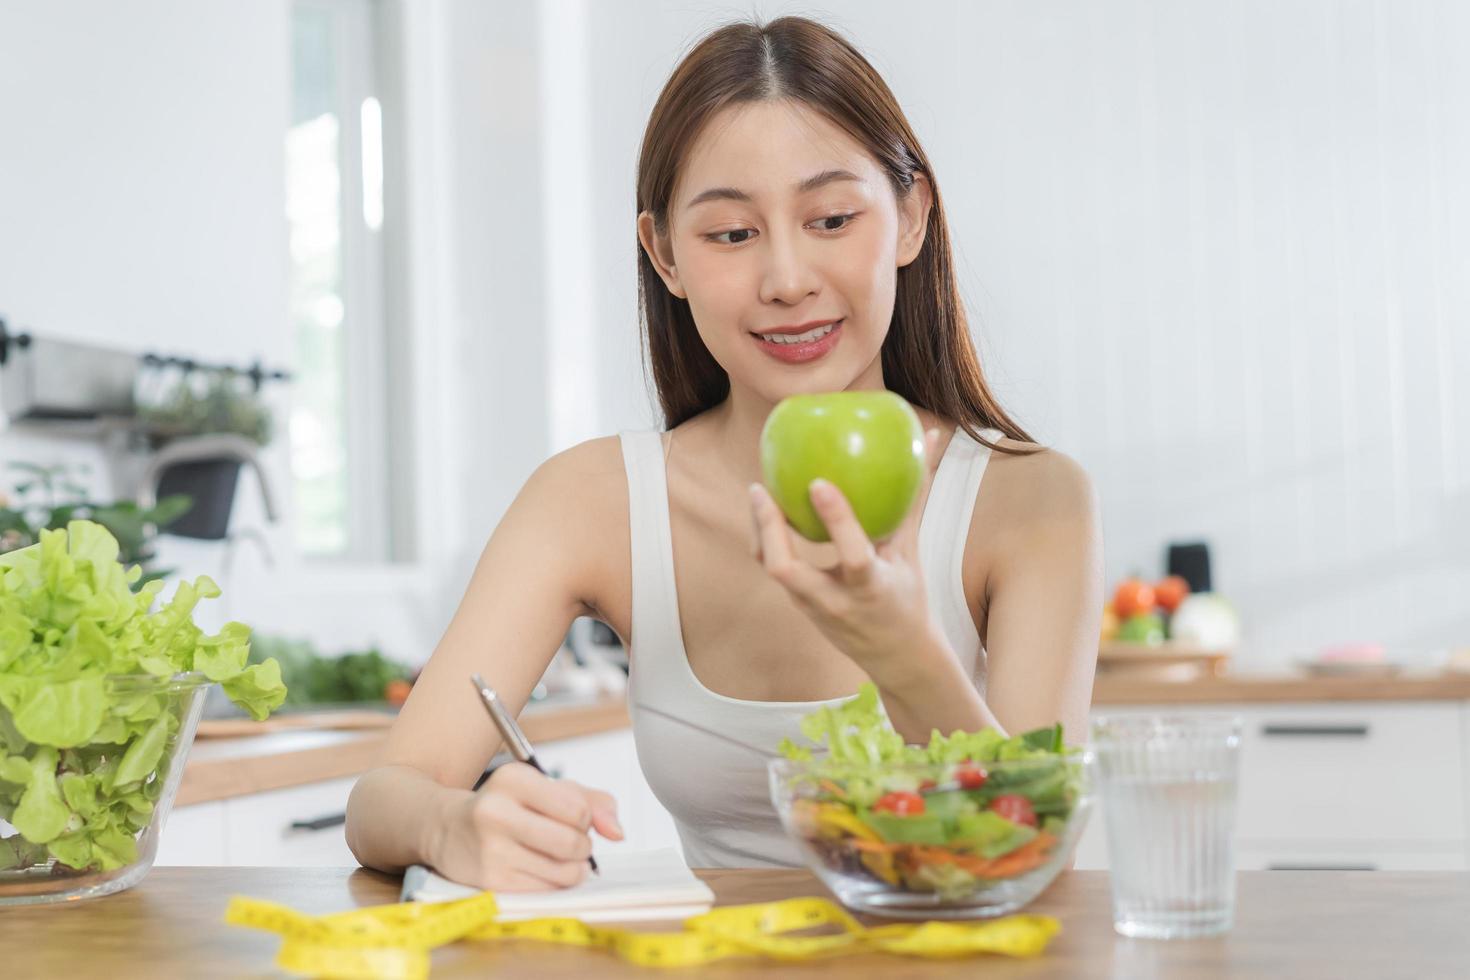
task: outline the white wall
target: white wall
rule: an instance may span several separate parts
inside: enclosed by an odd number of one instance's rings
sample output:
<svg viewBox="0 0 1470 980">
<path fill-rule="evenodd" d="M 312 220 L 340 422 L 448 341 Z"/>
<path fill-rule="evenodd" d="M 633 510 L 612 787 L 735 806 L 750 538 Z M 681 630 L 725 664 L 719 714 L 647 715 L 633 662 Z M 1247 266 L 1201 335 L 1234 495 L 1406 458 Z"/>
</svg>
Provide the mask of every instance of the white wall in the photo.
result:
<svg viewBox="0 0 1470 980">
<path fill-rule="evenodd" d="M 1280 660 L 1333 639 L 1374 638 L 1410 646 L 1466 643 L 1470 630 L 1470 399 L 1455 384 L 1470 375 L 1470 85 L 1461 53 L 1470 42 L 1470 10 L 1452 0 L 1264 3 L 1151 2 L 738 4 L 643 0 L 484 4 L 476 0 L 401 2 L 408 95 L 409 243 L 416 266 L 409 303 L 420 423 L 419 509 L 426 560 L 406 569 L 270 570 L 246 549 L 237 560 L 234 615 L 348 644 L 375 638 L 416 659 L 436 640 L 485 538 L 532 468 L 573 436 L 650 425 L 654 414 L 637 350 L 633 189 L 637 145 L 657 92 L 684 49 L 729 17 L 807 12 L 845 28 L 886 76 L 925 142 L 946 198 L 982 355 L 1001 395 L 1038 437 L 1082 459 L 1103 493 L 1109 577 L 1157 571 L 1165 539 L 1205 535 L 1215 544 L 1217 581 L 1247 615 L 1247 660 Z M 241 358 L 288 356 L 281 151 L 289 73 L 285 1 L 39 5 L 0 0 L 0 123 L 9 138 L 0 159 L 0 313 L 41 333 Z M 0 460 L 37 455 L 14 431 L 0 433 Z M 577 49 L 590 55 L 584 70 L 566 70 Z M 214 552 L 189 563 L 217 572 Z"/>
<path fill-rule="evenodd" d="M 1376 639 L 1411 648 L 1470 643 L 1470 359 L 1470 76 L 1462 54 L 1470 40 L 1470 8 L 1452 1 L 1298 3 L 1139 3 L 959 6 L 953 34 L 967 50 L 959 97 L 945 116 L 946 158 L 969 165 L 949 181 L 974 296 L 1010 399 L 1043 437 L 1082 458 L 1103 489 L 1110 573 L 1155 568 L 1165 537 L 1201 534 L 1216 543 L 1218 581 L 1249 616 L 1249 656 L 1278 659 L 1337 640 Z"/>
<path fill-rule="evenodd" d="M 132 349 L 196 354 L 245 362 L 259 356 L 279 364 L 288 354 L 280 133 L 286 105 L 285 5 L 138 3 L 35 4 L 0 2 L 0 119 L 6 135 L 0 155 L 0 312 L 14 329 Z M 35 439 L 13 431 L 0 433 L 0 461 L 54 457 L 102 462 L 89 445 Z"/>
<path fill-rule="evenodd" d="M 0 3 L 0 123 L 7 138 L 0 154 L 0 312 L 14 329 L 133 350 L 194 355 L 209 360 L 287 364 L 291 353 L 287 310 L 282 136 L 287 112 L 289 39 L 285 4 L 183 4 L 154 1 L 121 5 L 103 2 L 59 4 Z M 0 466 L 17 459 L 90 464 L 97 493 L 110 493 L 109 472 L 98 444 L 27 429 L 0 430 Z M 288 490 L 283 453 L 274 453 L 269 460 L 278 495 Z M 259 519 L 254 485 L 242 483 L 247 518 Z M 184 563 L 209 552 L 178 549 Z"/>
<path fill-rule="evenodd" d="M 1081 459 L 1103 495 L 1109 581 L 1135 570 L 1159 575 L 1166 540 L 1202 536 L 1214 544 L 1216 586 L 1239 602 L 1248 623 L 1244 662 L 1281 662 L 1335 640 L 1374 639 L 1413 649 L 1470 643 L 1470 396 L 1461 389 L 1470 372 L 1470 72 L 1460 54 L 1470 45 L 1470 8 L 1456 2 L 1158 2 L 956 3 L 754 4 L 767 19 L 787 12 L 819 16 L 848 32 L 890 82 L 925 144 L 945 195 L 982 358 L 1003 400 L 1038 438 Z M 637 366 L 632 191 L 638 142 L 657 92 L 689 41 L 748 6 L 651 1 L 592 5 L 595 188 L 598 284 L 599 406 L 605 431 L 643 423 L 644 385 Z"/>
<path fill-rule="evenodd" d="M 0 1 L 0 208 L 0 312 L 14 328 L 141 351 L 188 354 L 210 360 L 290 366 L 293 346 L 287 311 L 288 252 L 284 206 L 284 137 L 289 111 L 290 35 L 287 0 L 183 3 L 152 0 L 39 4 Z M 447 614 L 422 570 L 321 570 L 292 557 L 288 524 L 267 525 L 255 481 L 247 472 L 239 487 L 233 530 L 263 532 L 274 561 L 248 541 L 232 550 L 217 543 L 164 538 L 159 565 L 219 578 L 226 595 L 199 610 L 205 624 L 238 617 L 264 631 L 310 635 L 328 650 L 377 641 L 401 657 L 423 657 Z M 29 427 L 0 428 L 0 479 L 9 460 L 90 464 L 97 494 L 129 491 L 112 486 L 100 444 Z M 292 495 L 284 437 L 267 452 L 268 475 L 288 521 Z M 277 425 L 284 436 L 289 395 L 276 389 Z"/>
<path fill-rule="evenodd" d="M 283 357 L 287 352 L 282 149 L 288 78 L 285 4 L 180 3 L 161 0 L 48 4 L 0 2 L 0 117 L 5 123 L 4 151 L 0 156 L 0 308 L 10 321 L 49 335 L 141 349 L 190 350 L 204 344 L 219 358 Z"/>
</svg>

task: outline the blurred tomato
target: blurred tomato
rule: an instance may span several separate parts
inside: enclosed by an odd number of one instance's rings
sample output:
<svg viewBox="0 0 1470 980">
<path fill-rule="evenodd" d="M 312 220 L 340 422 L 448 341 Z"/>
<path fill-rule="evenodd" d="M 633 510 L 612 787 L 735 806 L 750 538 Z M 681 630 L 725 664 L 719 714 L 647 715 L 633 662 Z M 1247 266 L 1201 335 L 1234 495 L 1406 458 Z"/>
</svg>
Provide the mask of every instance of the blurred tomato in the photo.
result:
<svg viewBox="0 0 1470 980">
<path fill-rule="evenodd" d="M 903 791 L 897 791 L 884 794 L 874 803 L 871 809 L 876 812 L 888 812 L 899 816 L 922 815 L 925 811 L 925 801 L 918 793 Z"/>
<path fill-rule="evenodd" d="M 967 790 L 973 790 L 981 788 L 986 782 L 989 774 L 982 768 L 972 762 L 967 762 L 960 765 L 955 772 L 955 777 L 961 788 Z"/>
<path fill-rule="evenodd" d="M 409 681 L 402 679 L 395 679 L 388 682 L 384 691 L 384 697 L 387 702 L 395 706 L 401 706 L 406 702 L 412 687 Z"/>
<path fill-rule="evenodd" d="M 990 809 L 1013 823 L 1035 827 L 1039 824 L 1031 802 L 1027 797 L 1017 794 L 1007 794 L 996 797 L 990 804 Z"/>
<path fill-rule="evenodd" d="M 1154 586 L 1155 598 L 1158 605 L 1171 613 L 1176 609 L 1191 592 L 1188 582 L 1180 576 L 1172 575 L 1160 581 Z"/>
<path fill-rule="evenodd" d="M 1133 616 L 1152 612 L 1157 604 L 1154 588 L 1147 583 L 1135 578 L 1123 580 L 1116 590 L 1113 601 L 1113 607 L 1116 615 L 1124 621 Z"/>
</svg>

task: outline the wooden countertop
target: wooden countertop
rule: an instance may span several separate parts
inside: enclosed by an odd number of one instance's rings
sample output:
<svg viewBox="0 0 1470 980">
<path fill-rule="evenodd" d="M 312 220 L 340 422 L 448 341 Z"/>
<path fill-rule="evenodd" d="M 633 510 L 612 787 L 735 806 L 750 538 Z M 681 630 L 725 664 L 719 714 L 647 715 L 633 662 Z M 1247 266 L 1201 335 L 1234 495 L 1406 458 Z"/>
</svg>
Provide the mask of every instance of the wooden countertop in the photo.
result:
<svg viewBox="0 0 1470 980">
<path fill-rule="evenodd" d="M 1044 954 L 1028 961 L 991 956 L 934 962 L 872 953 L 809 964 L 784 964 L 753 959 L 731 960 L 700 969 L 700 977 L 816 976 L 839 969 L 846 980 L 883 977 L 1091 978 L 1140 977 L 1218 978 L 1301 977 L 1363 978 L 1463 976 L 1470 955 L 1470 872 L 1241 872 L 1234 930 L 1225 936 L 1198 940 L 1154 941 L 1123 939 L 1112 931 L 1107 872 L 1076 871 L 1065 874 L 1026 911 L 1057 916 L 1063 927 Z M 6 943 L 7 974 L 17 976 L 275 977 L 276 935 L 225 925 L 223 917 L 230 895 L 239 894 L 278 902 L 307 913 L 318 914 L 396 901 L 400 879 L 359 868 L 155 868 L 137 887 L 111 896 L 64 905 L 6 908 L 0 914 L 4 936 L 25 939 Z M 650 977 L 661 974 L 624 963 L 606 952 L 525 942 L 462 942 L 434 952 L 433 978 L 497 975 L 521 978 Z M 826 893 L 808 872 L 781 870 L 700 870 L 722 906 Z"/>
<path fill-rule="evenodd" d="M 175 806 L 184 806 L 359 774 L 374 765 L 386 740 L 386 727 L 360 731 L 297 730 L 223 739 L 199 739 L 191 750 Z M 1093 705 L 1166 704 L 1242 704 L 1293 702 L 1470 700 L 1470 673 L 1408 674 L 1386 678 L 1315 677 L 1303 674 L 1228 675 L 1191 681 L 1165 681 L 1105 672 L 1099 674 L 1094 686 Z M 625 700 L 620 696 L 580 705 L 535 704 L 519 718 L 528 738 L 535 744 L 624 729 L 630 724 Z"/>
<path fill-rule="evenodd" d="M 1178 704 L 1373 701 L 1415 701 L 1470 700 L 1470 673 L 1452 672 L 1417 674 L 1406 673 L 1388 677 L 1325 677 L 1298 673 L 1225 675 L 1192 681 L 1171 681 L 1129 677 L 1124 673 L 1101 672 L 1094 681 L 1093 704 Z"/>
<path fill-rule="evenodd" d="M 369 730 L 345 731 L 307 729 L 221 739 L 199 739 L 192 745 L 174 806 L 183 806 L 356 775 L 375 765 L 387 740 L 386 726 Z M 620 696 L 581 704 L 536 703 L 524 710 L 518 721 L 533 745 L 627 728 L 630 723 L 624 698 Z"/>
</svg>

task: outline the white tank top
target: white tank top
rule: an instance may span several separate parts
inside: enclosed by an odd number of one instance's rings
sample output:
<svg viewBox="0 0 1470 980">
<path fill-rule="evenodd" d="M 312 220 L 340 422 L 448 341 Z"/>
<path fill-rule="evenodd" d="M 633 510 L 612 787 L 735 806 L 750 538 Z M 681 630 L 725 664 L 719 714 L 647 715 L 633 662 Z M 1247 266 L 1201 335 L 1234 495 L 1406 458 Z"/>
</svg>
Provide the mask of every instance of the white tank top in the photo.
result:
<svg viewBox="0 0 1470 980">
<path fill-rule="evenodd" d="M 632 624 L 629 701 L 638 758 L 651 789 L 674 818 L 689 867 L 797 867 L 801 860 L 782 828 L 770 800 L 765 759 L 758 753 L 640 709 L 640 703 L 774 754 L 785 736 L 807 745 L 798 726 L 801 717 L 820 706 L 848 700 L 775 702 L 734 699 L 709 690 L 694 674 L 686 655 L 678 607 L 662 439 L 659 431 L 633 431 L 619 433 L 629 488 L 632 573 Z M 920 522 L 919 555 L 931 613 L 983 697 L 985 692 L 986 658 L 963 592 L 962 560 L 975 499 L 991 451 L 957 428 L 939 465 Z M 983 432 L 991 443 L 1001 437 L 997 430 Z"/>
</svg>

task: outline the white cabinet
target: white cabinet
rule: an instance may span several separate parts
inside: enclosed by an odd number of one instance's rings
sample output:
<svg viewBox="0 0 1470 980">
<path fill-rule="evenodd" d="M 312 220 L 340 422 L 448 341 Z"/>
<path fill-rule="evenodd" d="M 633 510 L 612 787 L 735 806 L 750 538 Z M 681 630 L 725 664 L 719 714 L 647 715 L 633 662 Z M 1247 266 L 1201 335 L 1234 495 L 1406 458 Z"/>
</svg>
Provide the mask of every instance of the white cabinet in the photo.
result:
<svg viewBox="0 0 1470 980">
<path fill-rule="evenodd" d="M 314 828 L 307 824 L 344 813 L 348 795 L 355 781 L 355 776 L 172 809 L 161 839 L 155 865 L 352 866 L 358 864 L 346 845 L 343 824 L 323 821 L 326 825 Z"/>
<path fill-rule="evenodd" d="M 1237 848 L 1236 865 L 1239 870 L 1382 870 L 1387 871 L 1466 870 L 1466 853 L 1463 847 L 1414 849 L 1402 846 L 1395 848 L 1382 848 L 1370 845 L 1348 847 L 1303 843 L 1273 846 L 1259 844 L 1243 845 Z"/>
<path fill-rule="evenodd" d="M 1417 703 L 1288 705 L 1240 709 L 1245 721 L 1242 740 L 1238 831 L 1241 841 L 1271 841 L 1450 844 L 1462 843 L 1466 833 L 1464 787 L 1459 703 Z"/>
<path fill-rule="evenodd" d="M 172 809 L 163 830 L 154 864 L 159 865 L 219 866 L 228 864 L 226 834 L 225 800 Z"/>
<path fill-rule="evenodd" d="M 1454 702 L 1339 702 L 1235 705 L 1095 707 L 1094 714 L 1232 712 L 1243 717 L 1237 820 L 1237 866 L 1242 869 L 1357 868 L 1392 870 L 1464 869 L 1470 866 L 1470 804 L 1470 705 Z M 1078 869 L 1106 868 L 1105 815 L 1096 809 L 1077 851 Z"/>
<path fill-rule="evenodd" d="M 344 813 L 355 776 L 173 809 L 162 836 L 156 865 L 356 866 L 357 862 L 345 843 L 344 824 L 329 820 Z M 537 748 L 537 758 L 548 772 L 610 793 L 617 799 L 625 840 L 618 843 L 596 838 L 596 851 L 680 847 L 672 819 L 653 795 L 638 764 L 631 729 L 547 743 Z"/>
<path fill-rule="evenodd" d="M 357 866 L 357 861 L 346 845 L 343 822 L 329 822 L 345 813 L 347 800 L 357 777 L 348 777 L 233 798 L 226 801 L 226 827 L 229 863 L 233 865 L 306 867 L 313 866 Z M 324 826 L 310 826 L 319 820 Z"/>
</svg>

